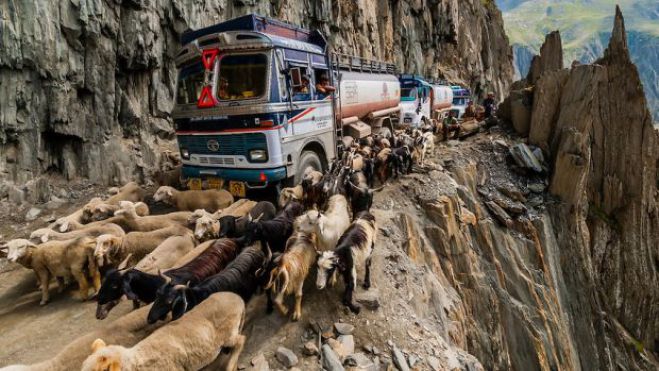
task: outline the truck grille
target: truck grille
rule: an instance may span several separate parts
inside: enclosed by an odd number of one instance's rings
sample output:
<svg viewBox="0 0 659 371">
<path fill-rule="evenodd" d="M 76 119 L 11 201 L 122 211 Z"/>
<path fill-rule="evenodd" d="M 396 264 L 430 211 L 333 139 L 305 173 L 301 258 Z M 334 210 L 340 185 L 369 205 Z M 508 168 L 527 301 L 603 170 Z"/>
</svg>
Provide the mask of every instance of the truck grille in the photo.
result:
<svg viewBox="0 0 659 371">
<path fill-rule="evenodd" d="M 182 135 L 177 137 L 180 146 L 187 148 L 191 154 L 220 155 L 218 156 L 243 156 L 248 157 L 248 152 L 253 149 L 267 149 L 267 145 L 266 136 L 261 133 L 246 133 L 244 134 L 222 135 Z M 220 148 L 216 151 L 211 151 L 208 147 L 208 141 L 213 140 L 218 142 Z"/>
</svg>

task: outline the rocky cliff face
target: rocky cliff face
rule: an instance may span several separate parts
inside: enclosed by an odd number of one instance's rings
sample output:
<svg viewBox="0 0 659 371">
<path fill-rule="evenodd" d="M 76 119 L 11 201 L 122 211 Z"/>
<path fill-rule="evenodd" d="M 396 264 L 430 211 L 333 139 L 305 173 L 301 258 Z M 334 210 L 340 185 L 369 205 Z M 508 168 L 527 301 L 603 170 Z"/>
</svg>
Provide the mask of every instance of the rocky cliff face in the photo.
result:
<svg viewBox="0 0 659 371">
<path fill-rule="evenodd" d="M 0 3 L 0 41 L 0 154 L 0 177 L 22 185 L 45 173 L 61 174 L 68 180 L 86 178 L 99 183 L 117 183 L 133 178 L 143 179 L 159 160 L 163 148 L 171 148 L 173 135 L 169 114 L 171 110 L 176 73 L 172 59 L 178 47 L 178 35 L 188 28 L 196 29 L 251 12 L 261 13 L 308 27 L 323 29 L 337 50 L 396 62 L 402 71 L 412 72 L 464 82 L 478 91 L 494 90 L 501 94 L 505 92 L 512 77 L 512 55 L 503 30 L 501 15 L 494 4 L 477 0 L 411 0 L 395 2 L 383 1 L 275 0 L 271 1 L 233 0 L 229 1 L 97 0 L 32 1 L 10 0 Z"/>
<path fill-rule="evenodd" d="M 631 62 L 623 18 L 618 8 L 612 36 L 603 57 L 593 64 L 576 66 L 570 70 L 557 68 L 554 62 L 547 60 L 559 56 L 560 37 L 548 37 L 543 54 L 536 62 L 547 67 L 534 69 L 525 82 L 515 84 L 518 89 L 535 81 L 531 106 L 511 98 L 508 102 L 513 108 L 504 108 L 504 112 L 514 112 L 516 107 L 530 110 L 529 132 L 521 131 L 551 159 L 552 169 L 549 192 L 560 200 L 548 208 L 559 249 L 554 252 L 562 267 L 555 274 L 562 286 L 556 291 L 572 326 L 569 336 L 574 343 L 577 364 L 584 369 L 654 369 L 659 347 L 659 324 L 656 314 L 659 298 L 659 174 L 659 132 L 654 129 L 636 66 Z M 517 129 L 528 127 L 511 118 Z"/>
</svg>

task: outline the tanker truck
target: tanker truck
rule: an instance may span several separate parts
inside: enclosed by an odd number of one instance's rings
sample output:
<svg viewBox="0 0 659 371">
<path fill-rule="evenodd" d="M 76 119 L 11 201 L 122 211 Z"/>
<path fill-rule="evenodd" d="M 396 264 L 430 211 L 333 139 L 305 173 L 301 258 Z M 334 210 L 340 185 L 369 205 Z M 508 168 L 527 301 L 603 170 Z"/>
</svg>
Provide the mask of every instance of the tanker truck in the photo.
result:
<svg viewBox="0 0 659 371">
<path fill-rule="evenodd" d="M 394 65 L 331 52 L 321 32 L 307 30 L 279 21 L 251 14 L 201 29 L 185 32 L 181 37 L 182 47 L 175 60 L 178 70 L 175 104 L 172 114 L 183 165 L 182 176 L 190 189 L 226 188 L 237 197 L 244 197 L 248 190 L 299 182 L 304 170 L 311 167 L 322 172 L 338 154 L 344 134 L 360 138 L 375 131 L 390 130 L 393 115 L 399 112 L 400 88 Z"/>
<path fill-rule="evenodd" d="M 450 109 L 453 98 L 453 92 L 449 86 L 431 83 L 422 77 L 417 75 L 400 75 L 399 79 L 401 86 L 401 98 L 400 107 L 403 126 L 410 126 L 415 128 L 424 127 L 430 124 L 432 120 L 441 120 Z"/>
</svg>

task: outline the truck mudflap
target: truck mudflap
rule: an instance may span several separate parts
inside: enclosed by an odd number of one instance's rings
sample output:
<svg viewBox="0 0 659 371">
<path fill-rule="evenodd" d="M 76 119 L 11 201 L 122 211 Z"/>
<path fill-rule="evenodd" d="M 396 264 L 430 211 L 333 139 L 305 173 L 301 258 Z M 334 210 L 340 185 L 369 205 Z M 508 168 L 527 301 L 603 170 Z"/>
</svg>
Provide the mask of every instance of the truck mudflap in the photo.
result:
<svg viewBox="0 0 659 371">
<path fill-rule="evenodd" d="M 250 183 L 255 184 L 265 185 L 280 181 L 287 178 L 287 173 L 285 167 L 270 169 L 244 169 L 218 168 L 200 167 L 188 165 L 184 165 L 182 169 L 182 175 L 185 180 L 195 178 L 202 179 L 212 177 L 222 179 L 226 181 L 238 181 L 247 182 L 248 187 Z M 258 186 L 254 188 L 260 188 L 263 186 Z"/>
</svg>

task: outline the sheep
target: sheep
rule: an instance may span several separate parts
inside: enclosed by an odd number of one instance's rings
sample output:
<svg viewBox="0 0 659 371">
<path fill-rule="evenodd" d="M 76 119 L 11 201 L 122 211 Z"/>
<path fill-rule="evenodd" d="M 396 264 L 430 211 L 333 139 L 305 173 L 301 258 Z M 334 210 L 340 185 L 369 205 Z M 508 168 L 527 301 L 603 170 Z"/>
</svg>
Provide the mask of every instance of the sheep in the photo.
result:
<svg viewBox="0 0 659 371">
<path fill-rule="evenodd" d="M 105 203 L 112 204 L 117 204 L 121 201 L 129 201 L 137 203 L 144 200 L 146 192 L 135 182 L 129 182 L 123 186 L 115 193 L 106 200 Z"/>
<path fill-rule="evenodd" d="M 293 224 L 296 218 L 301 215 L 304 210 L 303 205 L 295 201 L 291 201 L 286 206 L 274 219 L 265 221 L 254 221 L 249 223 L 246 229 L 245 236 L 247 246 L 254 241 L 260 241 L 263 249 L 267 249 L 268 263 L 272 255 L 272 251 L 283 252 L 287 240 L 293 232 Z"/>
<path fill-rule="evenodd" d="M 233 292 L 238 295 L 247 303 L 258 288 L 264 285 L 263 279 L 264 275 L 259 276 L 257 273 L 266 262 L 266 257 L 260 246 L 252 246 L 247 248 L 242 252 L 223 270 L 192 287 L 188 284 L 180 284 L 172 286 L 172 289 L 164 293 L 159 292 L 156 300 L 148 317 L 148 321 L 157 320 L 163 320 L 170 311 L 172 315 L 172 320 L 176 320 L 182 316 L 188 311 L 201 303 L 215 293 L 225 291 Z M 271 305 L 269 300 L 268 309 Z"/>
<path fill-rule="evenodd" d="M 306 278 L 316 259 L 316 234 L 312 233 L 296 232 L 288 239 L 285 252 L 274 261 L 276 265 L 270 273 L 269 281 L 265 288 L 275 294 L 274 304 L 283 316 L 287 315 L 288 309 L 283 305 L 284 295 L 288 295 L 295 294 L 295 305 L 291 320 L 295 321 L 299 320 L 301 316 L 301 305 L 303 290 L 303 285 Z"/>
<path fill-rule="evenodd" d="M 342 302 L 354 313 L 359 314 L 361 306 L 354 300 L 353 294 L 357 281 L 357 270 L 363 267 L 365 271 L 363 287 L 368 290 L 371 285 L 370 273 L 371 255 L 376 241 L 377 227 L 374 216 L 367 212 L 361 212 L 355 220 L 341 237 L 335 249 L 330 251 L 323 251 L 320 255 L 317 262 L 317 278 L 316 285 L 319 290 L 324 289 L 336 270 L 342 275 L 345 283 L 345 291 Z"/>
<path fill-rule="evenodd" d="M 116 211 L 120 209 L 119 204 L 112 204 L 105 202 L 98 202 L 94 203 L 89 203 L 83 207 L 83 221 L 87 223 L 95 221 L 99 221 L 107 219 L 113 216 Z M 145 216 L 149 215 L 149 208 L 144 202 L 137 202 L 135 205 L 136 213 L 140 216 Z"/>
<path fill-rule="evenodd" d="M 130 265 L 133 265 L 138 261 L 151 252 L 166 239 L 171 236 L 180 235 L 185 235 L 191 231 L 183 227 L 176 225 L 148 232 L 131 232 L 121 236 L 117 236 L 105 234 L 97 237 L 94 252 L 94 256 L 99 267 L 103 267 L 118 263 L 122 261 L 131 254 Z"/>
<path fill-rule="evenodd" d="M 305 192 L 302 184 L 292 187 L 283 188 L 280 193 L 278 200 L 278 206 L 283 209 L 288 203 L 292 200 L 300 202 L 304 199 Z"/>
<path fill-rule="evenodd" d="M 256 219 L 263 221 L 272 220 L 276 214 L 276 209 L 274 205 L 267 201 L 260 201 L 252 208 L 246 216 L 238 218 L 232 215 L 223 216 L 219 220 L 220 227 L 219 232 L 219 238 L 229 237 L 232 238 L 241 236 L 245 233 L 248 223 Z"/>
<path fill-rule="evenodd" d="M 150 305 L 129 313 L 117 319 L 98 329 L 92 331 L 77 338 L 64 347 L 52 358 L 30 365 L 15 365 L 0 369 L 4 371 L 62 371 L 79 370 L 83 362 L 90 354 L 90 345 L 98 338 L 102 338 L 111 343 L 126 346 L 132 346 L 136 344 L 165 323 L 151 324 L 147 324 L 144 318 L 150 309 Z"/>
<path fill-rule="evenodd" d="M 59 218 L 51 225 L 48 227 L 52 229 L 57 229 L 61 232 L 65 232 L 70 231 L 71 225 L 78 226 L 82 226 L 84 222 L 84 205 L 83 208 L 78 209 L 73 213 L 67 216 Z M 97 197 L 98 198 L 92 198 L 85 206 L 90 205 L 98 204 L 103 202 L 102 199 Z"/>
<path fill-rule="evenodd" d="M 120 345 L 108 345 L 101 339 L 95 340 L 92 346 L 92 354 L 83 363 L 81 371 L 124 370 L 198 370 L 214 361 L 222 348 L 233 348 L 226 369 L 233 371 L 237 368 L 237 363 L 246 339 L 241 333 L 245 317 L 245 304 L 239 296 L 231 293 L 224 292 L 212 295 L 202 304 L 187 313 L 184 320 L 173 321 L 155 331 L 143 340 L 130 348 L 126 348 Z"/>
<path fill-rule="evenodd" d="M 148 280 L 133 279 L 137 275 L 132 273 L 133 270 L 145 273 L 156 273 L 160 270 L 172 267 L 179 259 L 194 249 L 194 240 L 189 232 L 187 235 L 170 237 L 165 240 L 131 269 L 127 270 L 128 257 L 115 269 L 110 269 L 105 275 L 97 296 L 97 304 L 96 319 L 105 319 L 112 308 L 117 305 L 124 294 L 133 302 L 134 309 L 139 307 L 140 303 L 149 303 L 154 300 L 140 300 L 146 296 L 144 292 L 149 290 Z M 151 285 L 153 294 L 159 285 Z M 138 295 L 134 292 L 138 292 L 144 295 Z M 165 283 L 158 281 L 159 284 Z"/>
<path fill-rule="evenodd" d="M 171 301 L 168 300 L 177 285 L 186 283 L 189 285 L 195 285 L 209 277 L 221 271 L 232 261 L 236 258 L 245 245 L 243 240 L 233 239 L 221 239 L 216 241 L 198 256 L 187 263 L 175 269 L 170 270 L 158 276 L 160 282 L 162 282 L 157 290 L 153 299 L 154 304 L 146 320 L 151 323 L 165 318 L 170 309 Z"/>
<path fill-rule="evenodd" d="M 304 214 L 295 221 L 295 230 L 307 233 L 316 233 L 318 242 L 317 244 L 320 251 L 326 251 L 334 249 L 338 240 L 350 225 L 350 217 L 346 198 L 342 195 L 335 195 L 329 198 L 327 211 L 323 214 L 315 210 L 310 210 Z"/>
<path fill-rule="evenodd" d="M 193 211 L 197 209 L 204 209 L 209 212 L 213 212 L 225 208 L 235 202 L 233 197 L 227 190 L 217 190 L 213 189 L 207 190 L 196 190 L 180 191 L 168 186 L 161 186 L 156 192 L 153 197 L 155 202 L 161 201 L 167 204 L 175 207 L 180 211 Z"/>
<path fill-rule="evenodd" d="M 108 224 L 95 225 L 88 228 L 80 229 L 64 233 L 60 233 L 48 228 L 43 228 L 33 231 L 30 235 L 30 240 L 40 240 L 43 244 L 49 240 L 56 240 L 60 241 L 74 239 L 80 237 L 97 237 L 104 234 L 109 234 L 117 236 L 121 236 L 125 234 L 124 230 L 119 226 L 113 223 L 106 223 Z"/>
<path fill-rule="evenodd" d="M 95 240 L 86 236 L 71 240 L 61 241 L 51 241 L 38 245 L 24 239 L 14 240 L 7 243 L 9 260 L 20 264 L 27 268 L 35 271 L 39 281 L 42 295 L 40 305 L 46 305 L 49 300 L 49 287 L 50 277 L 58 278 L 60 292 L 63 287 L 61 279 L 73 276 L 79 285 L 79 295 L 81 300 L 86 300 L 88 296 L 89 282 L 90 278 L 96 292 L 100 287 L 100 274 L 93 255 Z"/>
<path fill-rule="evenodd" d="M 175 225 L 187 227 L 191 212 L 185 211 L 181 212 L 177 212 L 161 215 L 157 215 L 141 216 L 137 214 L 135 203 L 121 201 L 120 204 L 121 209 L 115 212 L 115 216 L 123 217 L 123 221 L 127 226 L 129 230 L 134 231 L 146 232 L 164 228 Z"/>
<path fill-rule="evenodd" d="M 227 208 L 212 214 L 207 213 L 198 218 L 195 222 L 195 236 L 201 240 L 203 239 L 223 237 L 220 233 L 221 229 L 221 219 L 227 220 L 227 218 L 234 220 L 237 218 L 243 217 L 252 211 L 257 204 L 256 202 L 243 199 L 236 202 Z M 194 212 L 199 212 L 199 210 Z"/>
</svg>

